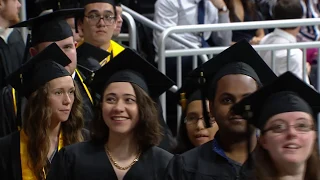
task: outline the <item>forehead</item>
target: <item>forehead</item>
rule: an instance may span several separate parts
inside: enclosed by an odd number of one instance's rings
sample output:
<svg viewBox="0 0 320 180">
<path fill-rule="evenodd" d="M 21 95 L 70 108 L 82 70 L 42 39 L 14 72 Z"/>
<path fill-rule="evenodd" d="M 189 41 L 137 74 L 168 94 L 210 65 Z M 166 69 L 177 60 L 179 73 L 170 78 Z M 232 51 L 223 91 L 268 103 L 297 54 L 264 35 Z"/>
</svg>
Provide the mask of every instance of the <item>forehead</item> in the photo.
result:
<svg viewBox="0 0 320 180">
<path fill-rule="evenodd" d="M 268 124 L 271 124 L 280 120 L 283 121 L 290 123 L 293 123 L 298 120 L 305 120 L 309 122 L 313 121 L 313 119 L 311 115 L 307 113 L 303 112 L 295 111 L 297 112 L 286 112 L 277 114 L 273 116 L 267 121 L 266 126 L 268 126 Z"/>
<path fill-rule="evenodd" d="M 132 85 L 128 82 L 112 82 L 114 83 L 110 83 L 105 89 L 104 94 L 112 93 L 119 94 L 131 94 L 135 95 L 135 93 Z"/>
<path fill-rule="evenodd" d="M 256 81 L 252 78 L 246 75 L 240 74 L 230 74 L 232 75 L 227 75 L 223 77 L 217 82 L 216 95 L 217 96 L 224 93 L 228 93 L 236 96 L 238 95 L 242 95 L 255 92 L 257 90 L 257 86 Z"/>
<path fill-rule="evenodd" d="M 50 81 L 49 82 L 49 87 L 53 89 L 60 88 L 70 88 L 74 87 L 74 83 L 71 76 L 66 76 L 62 77 L 56 78 Z"/>
<path fill-rule="evenodd" d="M 197 111 L 202 111 L 202 101 L 200 100 L 195 100 L 191 102 L 190 102 L 187 107 L 187 111 L 186 111 L 187 113 Z M 208 102 L 207 100 L 207 104 L 208 106 Z"/>
<path fill-rule="evenodd" d="M 85 7 L 85 13 L 95 12 L 99 12 L 101 13 L 106 12 L 110 12 L 114 13 L 114 9 L 113 5 L 112 5 L 108 3 L 90 3 L 92 4 L 87 4 Z"/>
</svg>

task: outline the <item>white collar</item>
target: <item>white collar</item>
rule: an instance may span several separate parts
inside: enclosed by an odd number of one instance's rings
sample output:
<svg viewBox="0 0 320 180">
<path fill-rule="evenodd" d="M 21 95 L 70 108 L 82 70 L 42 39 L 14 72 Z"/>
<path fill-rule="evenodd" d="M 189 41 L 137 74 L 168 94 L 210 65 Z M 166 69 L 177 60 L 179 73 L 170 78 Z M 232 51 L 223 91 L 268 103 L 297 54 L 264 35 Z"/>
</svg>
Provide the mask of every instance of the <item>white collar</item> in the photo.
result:
<svg viewBox="0 0 320 180">
<path fill-rule="evenodd" d="M 13 30 L 13 28 L 6 28 L 6 29 L 2 27 L 0 27 L 0 37 L 5 41 L 3 42 L 8 43 L 8 39 L 11 34 Z"/>
<path fill-rule="evenodd" d="M 276 35 L 280 36 L 286 39 L 291 43 L 296 43 L 297 41 L 296 37 L 289 33 L 281 29 L 276 28 L 273 33 Z"/>
</svg>

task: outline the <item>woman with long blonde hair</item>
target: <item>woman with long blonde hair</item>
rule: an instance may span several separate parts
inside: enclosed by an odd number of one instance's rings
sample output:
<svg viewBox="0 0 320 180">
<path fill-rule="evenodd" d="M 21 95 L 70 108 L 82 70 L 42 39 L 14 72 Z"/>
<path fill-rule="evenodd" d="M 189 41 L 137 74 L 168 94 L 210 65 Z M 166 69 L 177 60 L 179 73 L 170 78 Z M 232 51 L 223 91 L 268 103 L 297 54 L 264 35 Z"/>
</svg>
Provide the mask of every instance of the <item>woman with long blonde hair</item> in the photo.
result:
<svg viewBox="0 0 320 180">
<path fill-rule="evenodd" d="M 64 146 L 79 142 L 83 140 L 81 132 L 83 126 L 82 111 L 81 105 L 82 101 L 77 88 L 70 74 L 64 67 L 71 62 L 56 44 L 52 44 L 36 56 L 30 60 L 8 78 L 8 82 L 22 95 L 27 98 L 27 103 L 24 110 L 22 129 L 5 137 L 0 140 L 0 175 L 2 180 L 41 180 L 46 179 L 46 175 L 49 171 L 51 162 L 57 152 Z"/>
</svg>

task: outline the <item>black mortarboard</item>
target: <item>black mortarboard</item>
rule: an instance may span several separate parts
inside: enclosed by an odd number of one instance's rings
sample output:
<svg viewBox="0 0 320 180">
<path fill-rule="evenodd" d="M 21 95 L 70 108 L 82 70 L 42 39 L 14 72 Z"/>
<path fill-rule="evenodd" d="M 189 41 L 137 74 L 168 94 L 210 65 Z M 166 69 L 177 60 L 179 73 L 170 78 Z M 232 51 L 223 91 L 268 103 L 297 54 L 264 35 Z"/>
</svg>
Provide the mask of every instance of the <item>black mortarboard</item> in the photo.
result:
<svg viewBox="0 0 320 180">
<path fill-rule="evenodd" d="M 27 27 L 31 29 L 31 40 L 32 46 L 34 46 L 42 42 L 54 42 L 62 40 L 67 38 L 73 36 L 73 34 L 71 28 L 65 20 L 68 17 L 83 12 L 83 8 L 78 8 L 76 9 L 67 9 L 59 10 L 36 17 L 19 23 L 12 26 L 11 27 L 11 28 L 22 27 Z"/>
<path fill-rule="evenodd" d="M 62 9 L 78 8 L 80 7 L 80 3 L 79 0 L 36 0 L 35 3 L 42 11 L 44 10 L 53 9 L 53 11 L 59 10 Z"/>
<path fill-rule="evenodd" d="M 189 76 L 194 77 L 199 77 L 202 71 L 205 79 L 204 90 L 209 99 L 213 99 L 215 92 L 215 88 L 217 81 L 226 75 L 233 74 L 243 74 L 251 77 L 256 80 L 258 85 L 267 84 L 271 82 L 277 78 L 277 77 L 269 67 L 253 48 L 247 41 L 243 40 L 233 45 L 205 63 L 190 73 Z"/>
<path fill-rule="evenodd" d="M 106 65 L 104 66 L 94 73 L 94 77 L 89 85 L 93 91 L 101 95 L 103 93 L 103 89 L 109 84 L 113 82 L 128 82 L 136 84 L 140 87 L 152 97 L 158 97 L 167 90 L 174 85 L 174 82 L 162 73 L 156 68 L 131 49 L 126 48 Z"/>
<path fill-rule="evenodd" d="M 190 102 L 197 100 L 202 100 L 201 96 L 201 92 L 198 86 L 198 82 L 193 78 L 186 78 L 186 79 L 182 86 L 177 92 L 178 105 L 179 103 L 184 111 Z"/>
<path fill-rule="evenodd" d="M 81 7 L 83 7 L 89 4 L 94 3 L 102 3 L 100 2 L 104 3 L 108 3 L 114 6 L 115 6 L 117 1 L 115 0 L 81 0 L 80 3 L 81 1 L 80 5 L 81 3 Z"/>
<path fill-rule="evenodd" d="M 102 66 L 98 63 L 103 60 L 110 55 L 110 53 L 102 49 L 85 42 L 84 42 L 78 47 L 77 48 L 77 58 L 78 64 L 79 64 L 93 71 L 99 70 L 97 68 L 97 67 L 99 68 Z"/>
<path fill-rule="evenodd" d="M 286 112 L 290 112 L 299 111 L 308 113 L 312 115 L 317 115 L 318 112 L 320 112 L 320 94 L 315 90 L 290 72 L 287 72 L 277 78 L 273 83 L 265 86 L 259 90 L 254 93 L 243 99 L 238 103 L 233 106 L 233 112 L 239 115 L 241 115 L 246 119 L 252 124 L 258 128 L 262 130 L 264 126 L 268 119 L 277 114 Z"/>
<path fill-rule="evenodd" d="M 41 86 L 53 79 L 60 77 L 66 76 L 70 76 L 70 74 L 64 67 L 71 63 L 70 59 L 66 56 L 64 52 L 54 43 L 50 45 L 38 54 L 32 58 L 24 64 L 16 71 L 7 77 L 7 82 L 14 88 L 24 96 L 28 98 L 31 94 Z"/>
<path fill-rule="evenodd" d="M 115 0 L 115 5 L 117 6 L 121 6 L 122 2 L 121 4 L 121 0 Z"/>
</svg>

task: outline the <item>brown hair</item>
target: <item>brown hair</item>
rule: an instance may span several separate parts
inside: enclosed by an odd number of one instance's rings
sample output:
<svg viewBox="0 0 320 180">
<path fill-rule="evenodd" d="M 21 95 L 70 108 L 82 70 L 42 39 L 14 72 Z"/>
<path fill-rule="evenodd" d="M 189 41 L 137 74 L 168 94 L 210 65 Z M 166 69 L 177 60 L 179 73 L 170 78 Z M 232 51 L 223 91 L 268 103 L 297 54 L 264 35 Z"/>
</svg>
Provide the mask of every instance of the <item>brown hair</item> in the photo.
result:
<svg viewBox="0 0 320 180">
<path fill-rule="evenodd" d="M 248 12 L 250 17 L 254 20 L 258 20 L 258 16 L 259 16 L 256 10 L 254 1 L 242 0 L 241 0 L 242 6 L 243 4 L 244 12 Z M 235 22 L 235 19 L 237 16 L 235 12 L 235 9 L 233 1 L 235 0 L 224 0 L 229 10 L 229 14 L 230 20 L 231 22 Z"/>
<path fill-rule="evenodd" d="M 277 2 L 272 10 L 273 14 L 273 18 L 274 20 L 293 19 L 299 19 L 303 17 L 303 8 L 301 3 L 300 0 L 277 0 Z M 294 29 L 298 27 L 289 27 L 285 28 L 280 28 L 284 30 L 289 29 Z"/>
<path fill-rule="evenodd" d="M 156 106 L 156 104 L 148 94 L 136 84 L 130 83 L 132 86 L 136 94 L 139 114 L 139 120 L 134 129 L 134 136 L 138 144 L 139 148 L 143 151 L 152 146 L 159 144 L 162 137 L 161 126 L 159 122 L 159 118 Z M 104 143 L 108 140 L 109 130 L 108 126 L 105 123 L 102 117 L 101 103 L 103 99 L 103 94 L 102 92 L 101 101 L 96 104 L 96 114 L 95 112 L 96 117 L 93 119 L 92 124 L 91 136 L 92 140 L 100 143 Z"/>
<path fill-rule="evenodd" d="M 256 149 L 253 156 L 255 164 L 254 168 L 255 167 L 254 173 L 255 179 L 260 180 L 275 180 L 279 179 L 278 176 L 278 172 L 267 150 L 262 147 L 259 142 L 257 145 Z M 318 171 L 320 166 L 318 151 L 318 146 L 317 139 L 314 144 L 313 150 L 311 155 L 310 156 L 307 160 L 305 176 L 304 175 L 304 180 L 320 180 L 320 175 Z"/>
<path fill-rule="evenodd" d="M 27 152 L 30 158 L 31 162 L 27 162 L 33 171 L 37 179 L 44 179 L 44 174 L 42 170 L 47 164 L 47 156 L 49 149 L 50 145 L 49 134 L 49 129 L 51 118 L 52 112 L 50 107 L 48 107 L 48 97 L 49 83 L 47 83 L 36 91 L 32 93 L 28 100 L 24 113 L 24 118 L 23 129 L 28 137 L 27 148 Z M 84 140 L 82 136 L 81 131 L 83 127 L 83 121 L 82 100 L 78 89 L 75 83 L 75 97 L 74 101 L 69 118 L 67 121 L 61 123 L 61 130 L 63 133 L 63 145 L 65 146 L 79 142 Z"/>
</svg>

